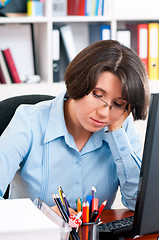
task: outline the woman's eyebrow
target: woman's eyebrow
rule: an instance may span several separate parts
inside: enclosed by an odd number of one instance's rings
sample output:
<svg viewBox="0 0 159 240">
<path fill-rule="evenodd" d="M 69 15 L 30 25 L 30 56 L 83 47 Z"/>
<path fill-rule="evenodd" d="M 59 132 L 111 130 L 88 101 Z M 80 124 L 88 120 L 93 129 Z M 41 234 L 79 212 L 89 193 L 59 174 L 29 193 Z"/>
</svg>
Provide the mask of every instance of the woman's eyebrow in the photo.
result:
<svg viewBox="0 0 159 240">
<path fill-rule="evenodd" d="M 97 87 L 95 87 L 94 90 L 99 90 L 103 92 L 104 94 L 108 94 L 107 93 L 104 89 Z"/>
</svg>

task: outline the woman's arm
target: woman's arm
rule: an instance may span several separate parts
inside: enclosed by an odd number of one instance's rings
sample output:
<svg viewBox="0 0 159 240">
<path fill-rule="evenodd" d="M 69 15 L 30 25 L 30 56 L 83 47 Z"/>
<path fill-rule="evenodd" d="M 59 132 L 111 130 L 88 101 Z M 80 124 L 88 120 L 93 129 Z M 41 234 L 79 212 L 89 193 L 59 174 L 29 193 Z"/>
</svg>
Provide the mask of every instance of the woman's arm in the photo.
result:
<svg viewBox="0 0 159 240">
<path fill-rule="evenodd" d="M 134 126 L 133 121 L 131 116 L 129 116 L 124 123 L 122 128 L 119 129 L 111 132 L 107 132 L 106 134 L 107 140 L 113 156 L 116 165 L 118 178 L 119 178 L 120 190 L 121 188 L 122 201 L 125 206 L 132 210 L 134 210 L 136 201 L 138 185 L 140 170 L 141 164 L 142 146 L 140 142 L 140 138 Z"/>
<path fill-rule="evenodd" d="M 29 148 L 29 145 L 31 137 L 31 130 L 29 124 L 28 118 L 26 116 L 25 112 L 22 107 L 19 107 L 16 112 L 10 123 L 0 138 L 0 195 L 2 198 L 4 194 L 8 185 L 12 180 L 14 176 L 18 169 L 20 169 L 20 164 L 23 160 L 26 155 Z"/>
</svg>

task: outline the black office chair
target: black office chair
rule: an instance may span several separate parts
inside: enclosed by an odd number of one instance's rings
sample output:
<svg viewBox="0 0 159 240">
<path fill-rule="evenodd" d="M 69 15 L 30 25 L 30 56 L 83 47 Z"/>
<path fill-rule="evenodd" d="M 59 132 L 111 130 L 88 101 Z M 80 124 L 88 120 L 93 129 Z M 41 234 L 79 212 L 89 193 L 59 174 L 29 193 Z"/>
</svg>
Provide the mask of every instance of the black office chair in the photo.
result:
<svg viewBox="0 0 159 240">
<path fill-rule="evenodd" d="M 13 116 L 17 108 L 20 104 L 35 104 L 39 102 L 47 100 L 50 100 L 56 97 L 49 95 L 31 94 L 33 95 L 23 95 L 9 98 L 4 100 L 0 102 L 0 137 L 1 135 L 9 123 Z M 8 198 L 9 190 L 9 185 L 3 197 L 6 199 Z"/>
</svg>

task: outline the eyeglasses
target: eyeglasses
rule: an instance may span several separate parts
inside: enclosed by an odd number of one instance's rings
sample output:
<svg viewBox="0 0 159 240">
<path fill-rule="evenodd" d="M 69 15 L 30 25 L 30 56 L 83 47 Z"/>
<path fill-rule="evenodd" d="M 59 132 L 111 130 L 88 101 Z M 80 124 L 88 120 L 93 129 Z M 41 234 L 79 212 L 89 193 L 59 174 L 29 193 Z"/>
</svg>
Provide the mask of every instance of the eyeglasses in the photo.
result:
<svg viewBox="0 0 159 240">
<path fill-rule="evenodd" d="M 125 111 L 129 112 L 128 107 L 128 102 L 126 100 L 118 98 L 119 99 L 114 99 L 113 104 L 111 105 L 106 102 L 103 98 L 103 96 L 100 92 L 99 94 L 99 90 L 95 91 L 97 90 L 93 90 L 90 94 L 94 97 L 94 101 L 95 99 L 98 105 L 100 100 L 101 101 L 104 103 L 103 107 L 109 107 L 109 110 L 111 110 L 111 113 L 114 114 L 121 114 Z"/>
</svg>

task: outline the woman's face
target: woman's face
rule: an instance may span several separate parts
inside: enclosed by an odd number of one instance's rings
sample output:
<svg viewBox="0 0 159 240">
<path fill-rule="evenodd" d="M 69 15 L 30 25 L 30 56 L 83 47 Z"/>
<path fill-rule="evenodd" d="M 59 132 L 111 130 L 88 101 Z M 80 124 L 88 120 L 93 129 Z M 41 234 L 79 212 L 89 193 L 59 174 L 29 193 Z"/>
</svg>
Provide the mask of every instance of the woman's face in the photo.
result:
<svg viewBox="0 0 159 240">
<path fill-rule="evenodd" d="M 107 126 L 111 125 L 121 117 L 124 112 L 124 110 L 127 106 L 127 101 L 122 98 L 121 91 L 121 82 L 119 78 L 110 72 L 104 72 L 99 75 L 99 76 L 96 87 L 93 90 L 90 94 L 78 100 L 74 100 L 74 109 L 78 123 L 79 124 L 86 130 L 90 132 L 95 132 Z"/>
</svg>

